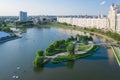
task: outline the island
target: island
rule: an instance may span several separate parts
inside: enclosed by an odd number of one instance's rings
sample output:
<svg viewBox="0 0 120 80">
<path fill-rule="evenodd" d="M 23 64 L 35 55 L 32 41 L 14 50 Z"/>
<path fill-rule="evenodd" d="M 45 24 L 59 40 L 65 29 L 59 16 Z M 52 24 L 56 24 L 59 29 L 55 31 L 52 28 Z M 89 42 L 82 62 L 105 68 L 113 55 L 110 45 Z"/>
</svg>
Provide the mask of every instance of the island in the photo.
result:
<svg viewBox="0 0 120 80">
<path fill-rule="evenodd" d="M 71 36 L 65 40 L 60 40 L 54 41 L 51 45 L 50 44 L 47 48 L 45 52 L 42 50 L 37 50 L 36 52 L 36 56 L 33 62 L 34 66 L 37 67 L 41 66 L 46 63 L 49 62 L 56 64 L 59 63 L 71 61 L 74 61 L 81 58 L 87 57 L 93 54 L 93 52 L 95 52 L 98 48 L 98 46 L 94 45 L 93 40 L 94 39 L 90 36 L 85 35 L 87 36 L 85 36 L 77 34 L 76 36 Z"/>
</svg>

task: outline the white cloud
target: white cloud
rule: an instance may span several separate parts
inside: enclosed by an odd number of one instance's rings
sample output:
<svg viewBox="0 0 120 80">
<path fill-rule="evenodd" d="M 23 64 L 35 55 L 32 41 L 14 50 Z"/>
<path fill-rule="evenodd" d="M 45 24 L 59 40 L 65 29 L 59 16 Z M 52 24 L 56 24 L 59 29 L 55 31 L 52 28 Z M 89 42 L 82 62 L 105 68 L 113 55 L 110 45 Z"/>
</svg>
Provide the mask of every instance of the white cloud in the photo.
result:
<svg viewBox="0 0 120 80">
<path fill-rule="evenodd" d="M 105 5 L 106 3 L 106 1 L 103 1 L 99 4 L 101 5 Z"/>
</svg>

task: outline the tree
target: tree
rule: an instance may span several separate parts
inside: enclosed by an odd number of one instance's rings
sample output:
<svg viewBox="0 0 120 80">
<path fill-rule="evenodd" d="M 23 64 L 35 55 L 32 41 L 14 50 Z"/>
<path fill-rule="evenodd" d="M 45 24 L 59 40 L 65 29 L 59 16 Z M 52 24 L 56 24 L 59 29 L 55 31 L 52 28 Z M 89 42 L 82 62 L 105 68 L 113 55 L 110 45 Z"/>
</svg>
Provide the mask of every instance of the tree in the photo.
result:
<svg viewBox="0 0 120 80">
<path fill-rule="evenodd" d="M 33 63 L 35 66 L 39 66 L 43 65 L 44 61 L 44 51 L 42 50 L 38 50 L 36 53 L 36 57 L 33 62 Z"/>
<path fill-rule="evenodd" d="M 39 50 L 36 52 L 37 56 L 44 56 L 44 51 L 43 50 Z"/>
<path fill-rule="evenodd" d="M 69 42 L 74 41 L 75 40 L 73 36 L 70 36 L 69 39 L 68 37 L 66 41 Z"/>
<path fill-rule="evenodd" d="M 10 28 L 8 27 L 3 27 L 2 30 L 6 32 L 12 32 Z"/>
<path fill-rule="evenodd" d="M 36 56 L 35 60 L 33 62 L 35 66 L 39 66 L 43 64 L 44 60 L 44 56 L 40 57 L 41 56 Z"/>
<path fill-rule="evenodd" d="M 54 45 L 53 44 L 49 46 L 48 47 L 46 50 L 46 54 L 48 54 L 54 51 L 55 49 Z"/>
<path fill-rule="evenodd" d="M 67 51 L 69 55 L 74 55 L 75 51 L 75 45 L 73 44 L 69 44 L 67 48 Z"/>
<path fill-rule="evenodd" d="M 2 24 L 0 22 L 0 27 L 2 27 Z"/>
<path fill-rule="evenodd" d="M 89 40 L 92 41 L 93 41 L 93 39 L 90 35 Z"/>
</svg>

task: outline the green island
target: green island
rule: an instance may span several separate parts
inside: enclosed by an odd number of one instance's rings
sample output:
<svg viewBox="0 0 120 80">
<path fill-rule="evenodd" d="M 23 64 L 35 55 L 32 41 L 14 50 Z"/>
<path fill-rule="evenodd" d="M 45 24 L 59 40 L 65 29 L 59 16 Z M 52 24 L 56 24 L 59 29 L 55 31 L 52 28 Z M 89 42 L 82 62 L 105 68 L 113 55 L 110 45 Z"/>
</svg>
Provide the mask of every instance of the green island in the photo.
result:
<svg viewBox="0 0 120 80">
<path fill-rule="evenodd" d="M 88 43 L 93 41 L 91 40 L 93 40 L 91 36 L 87 36 L 79 35 L 77 34 L 75 37 L 71 36 L 65 40 L 59 40 L 55 41 L 50 45 L 48 47 L 45 52 L 45 54 L 43 50 L 40 50 L 36 51 L 36 57 L 33 62 L 34 66 L 41 66 L 47 62 L 50 62 L 55 64 L 58 63 L 72 61 L 82 58 L 92 55 L 94 51 L 95 52 L 98 48 L 98 46 L 95 46 L 94 43 Z"/>
<path fill-rule="evenodd" d="M 88 42 L 84 40 L 88 40 L 89 39 L 85 38 L 87 36 L 82 36 L 82 40 L 81 37 L 81 35 L 75 35 L 80 37 L 79 38 L 80 41 L 77 41 L 77 38 L 76 41 L 74 37 L 74 40 L 72 36 L 69 38 L 65 40 L 61 40 L 53 42 L 46 50 L 45 57 L 44 56 L 45 60 L 47 58 L 52 58 L 51 61 L 53 63 L 59 63 L 63 62 L 72 61 L 82 58 L 92 55 L 92 53 L 98 49 L 98 46 L 97 46 L 93 44 L 93 46 L 92 47 L 88 45 L 87 46 Z M 69 25 L 65 23 L 51 23 L 47 24 L 44 24 L 38 25 L 35 27 L 42 28 L 46 27 L 50 28 L 51 27 L 60 28 L 74 30 L 80 31 L 87 32 L 91 34 L 94 34 L 105 38 L 109 40 L 113 41 L 118 44 L 120 44 L 120 36 L 119 34 L 115 32 L 102 30 L 94 28 L 84 28 L 75 26 Z M 78 50 L 80 52 L 81 52 L 89 48 L 90 48 L 90 50 L 85 52 L 85 54 L 76 54 L 76 51 L 74 49 L 76 49 L 76 45 L 78 45 L 77 51 Z M 74 55 L 71 55 L 68 49 L 68 45 L 69 47 L 70 45 L 74 47 L 73 50 L 75 51 L 72 53 Z M 118 56 L 117 58 L 119 61 L 120 64 L 120 57 L 118 54 L 117 57 Z M 92 37 L 91 38 L 90 36 L 89 41 L 92 41 Z M 49 56 L 54 56 L 54 58 L 53 58 Z M 59 46 L 59 43 L 62 43 L 62 45 L 60 44 Z M 62 53 L 66 53 L 66 55 L 65 55 Z M 62 55 L 58 55 L 61 53 Z M 45 61 L 46 60 L 42 61 L 45 62 Z M 55 46 L 58 45 L 57 47 Z M 117 52 L 116 50 L 115 52 Z"/>
</svg>

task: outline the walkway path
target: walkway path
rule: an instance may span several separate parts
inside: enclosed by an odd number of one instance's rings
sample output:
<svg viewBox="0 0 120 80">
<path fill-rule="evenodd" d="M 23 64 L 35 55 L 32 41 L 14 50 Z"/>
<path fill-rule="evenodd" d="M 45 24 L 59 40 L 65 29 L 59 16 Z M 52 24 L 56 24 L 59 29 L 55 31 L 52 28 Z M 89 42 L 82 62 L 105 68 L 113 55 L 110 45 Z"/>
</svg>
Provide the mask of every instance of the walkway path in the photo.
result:
<svg viewBox="0 0 120 80">
<path fill-rule="evenodd" d="M 75 54 L 83 54 L 89 51 L 93 46 L 93 44 L 90 44 L 90 48 L 86 50 L 82 51 L 78 51 L 79 43 L 76 43 L 75 52 Z M 52 56 L 46 56 L 45 59 L 53 59 L 57 57 L 58 56 L 65 56 L 69 54 L 66 52 L 61 52 L 63 53 L 59 53 Z"/>
<path fill-rule="evenodd" d="M 115 47 L 116 50 L 120 58 L 120 48 L 119 47 Z"/>
</svg>

